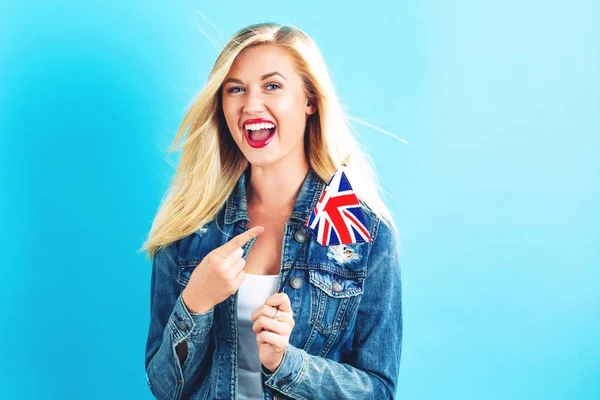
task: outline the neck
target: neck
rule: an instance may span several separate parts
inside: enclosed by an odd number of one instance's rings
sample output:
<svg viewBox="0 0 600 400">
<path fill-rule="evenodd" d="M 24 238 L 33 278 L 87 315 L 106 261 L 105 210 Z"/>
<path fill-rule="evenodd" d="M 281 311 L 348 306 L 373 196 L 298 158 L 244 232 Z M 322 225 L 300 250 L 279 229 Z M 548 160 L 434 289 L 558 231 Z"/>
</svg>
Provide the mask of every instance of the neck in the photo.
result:
<svg viewBox="0 0 600 400">
<path fill-rule="evenodd" d="M 291 215 L 297 196 L 308 171 L 309 167 L 308 161 L 304 157 L 300 160 L 292 160 L 264 167 L 251 165 L 250 178 L 247 190 L 247 199 L 249 208 L 260 210 L 267 210 L 275 215 L 282 214 L 287 216 Z"/>
</svg>

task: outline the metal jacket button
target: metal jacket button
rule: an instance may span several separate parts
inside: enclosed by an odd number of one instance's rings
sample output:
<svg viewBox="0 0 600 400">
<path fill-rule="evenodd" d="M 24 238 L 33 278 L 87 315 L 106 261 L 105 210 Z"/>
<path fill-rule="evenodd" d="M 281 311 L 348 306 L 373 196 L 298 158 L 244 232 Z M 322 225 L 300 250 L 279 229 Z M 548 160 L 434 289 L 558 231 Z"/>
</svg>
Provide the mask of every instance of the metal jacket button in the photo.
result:
<svg viewBox="0 0 600 400">
<path fill-rule="evenodd" d="M 178 326 L 181 330 L 185 331 L 187 330 L 187 326 L 185 322 L 186 321 L 181 320 L 180 322 L 179 320 Z"/>
<path fill-rule="evenodd" d="M 297 289 L 301 288 L 303 283 L 302 284 L 302 279 L 298 277 L 295 277 L 291 279 L 290 284 L 292 288 Z"/>
<path fill-rule="evenodd" d="M 342 287 L 340 283 L 338 282 L 334 282 L 332 286 L 333 291 L 338 292 L 340 292 L 342 289 Z"/>
<path fill-rule="evenodd" d="M 297 242 L 302 243 L 306 240 L 306 232 L 302 229 L 295 231 L 294 237 Z"/>
<path fill-rule="evenodd" d="M 277 386 L 281 387 L 287 383 L 287 378 L 284 378 L 280 379 L 277 383 L 276 382 Z"/>
</svg>

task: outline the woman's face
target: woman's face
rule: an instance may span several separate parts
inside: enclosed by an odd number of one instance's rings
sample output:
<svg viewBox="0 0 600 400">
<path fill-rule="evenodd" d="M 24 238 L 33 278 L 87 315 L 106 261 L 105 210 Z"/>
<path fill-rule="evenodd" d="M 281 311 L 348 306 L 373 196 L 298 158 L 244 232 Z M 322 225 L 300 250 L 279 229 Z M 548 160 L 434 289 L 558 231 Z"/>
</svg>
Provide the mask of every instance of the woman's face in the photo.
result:
<svg viewBox="0 0 600 400">
<path fill-rule="evenodd" d="M 224 82 L 222 90 L 222 105 L 226 121 L 233 138 L 244 155 L 251 164 L 257 166 L 266 166 L 278 163 L 286 159 L 295 160 L 304 158 L 304 134 L 307 117 L 315 111 L 312 105 L 308 105 L 304 84 L 301 77 L 296 71 L 291 58 L 283 49 L 273 45 L 262 45 L 245 50 L 236 58 Z"/>
</svg>

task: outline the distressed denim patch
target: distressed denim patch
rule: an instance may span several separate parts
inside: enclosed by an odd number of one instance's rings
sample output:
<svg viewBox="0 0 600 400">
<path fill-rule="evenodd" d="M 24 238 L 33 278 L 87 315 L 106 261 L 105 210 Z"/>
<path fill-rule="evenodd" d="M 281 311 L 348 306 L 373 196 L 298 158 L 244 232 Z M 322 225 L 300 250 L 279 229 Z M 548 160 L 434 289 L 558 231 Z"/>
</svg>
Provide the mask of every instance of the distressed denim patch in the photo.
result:
<svg viewBox="0 0 600 400">
<path fill-rule="evenodd" d="M 334 245 L 328 247 L 327 257 L 331 260 L 333 260 L 337 263 L 341 265 L 348 263 L 357 261 L 360 259 L 360 255 L 356 254 L 352 248 L 346 245 Z"/>
</svg>

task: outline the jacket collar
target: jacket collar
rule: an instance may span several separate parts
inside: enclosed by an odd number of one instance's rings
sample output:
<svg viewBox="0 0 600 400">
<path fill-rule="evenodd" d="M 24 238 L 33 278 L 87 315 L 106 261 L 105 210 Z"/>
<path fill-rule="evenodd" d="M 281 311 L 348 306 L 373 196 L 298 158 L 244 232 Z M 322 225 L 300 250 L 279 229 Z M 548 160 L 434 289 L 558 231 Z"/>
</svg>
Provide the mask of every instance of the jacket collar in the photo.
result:
<svg viewBox="0 0 600 400">
<path fill-rule="evenodd" d="M 314 171 L 310 166 L 309 171 L 305 177 L 294 205 L 292 213 L 289 220 L 293 222 L 304 223 L 308 220 L 312 211 L 316 205 L 326 185 L 326 184 Z M 243 220 L 249 222 L 246 191 L 246 183 L 248 179 L 250 170 L 250 164 L 241 175 L 226 203 L 225 210 L 225 224 L 231 224 Z"/>
</svg>

